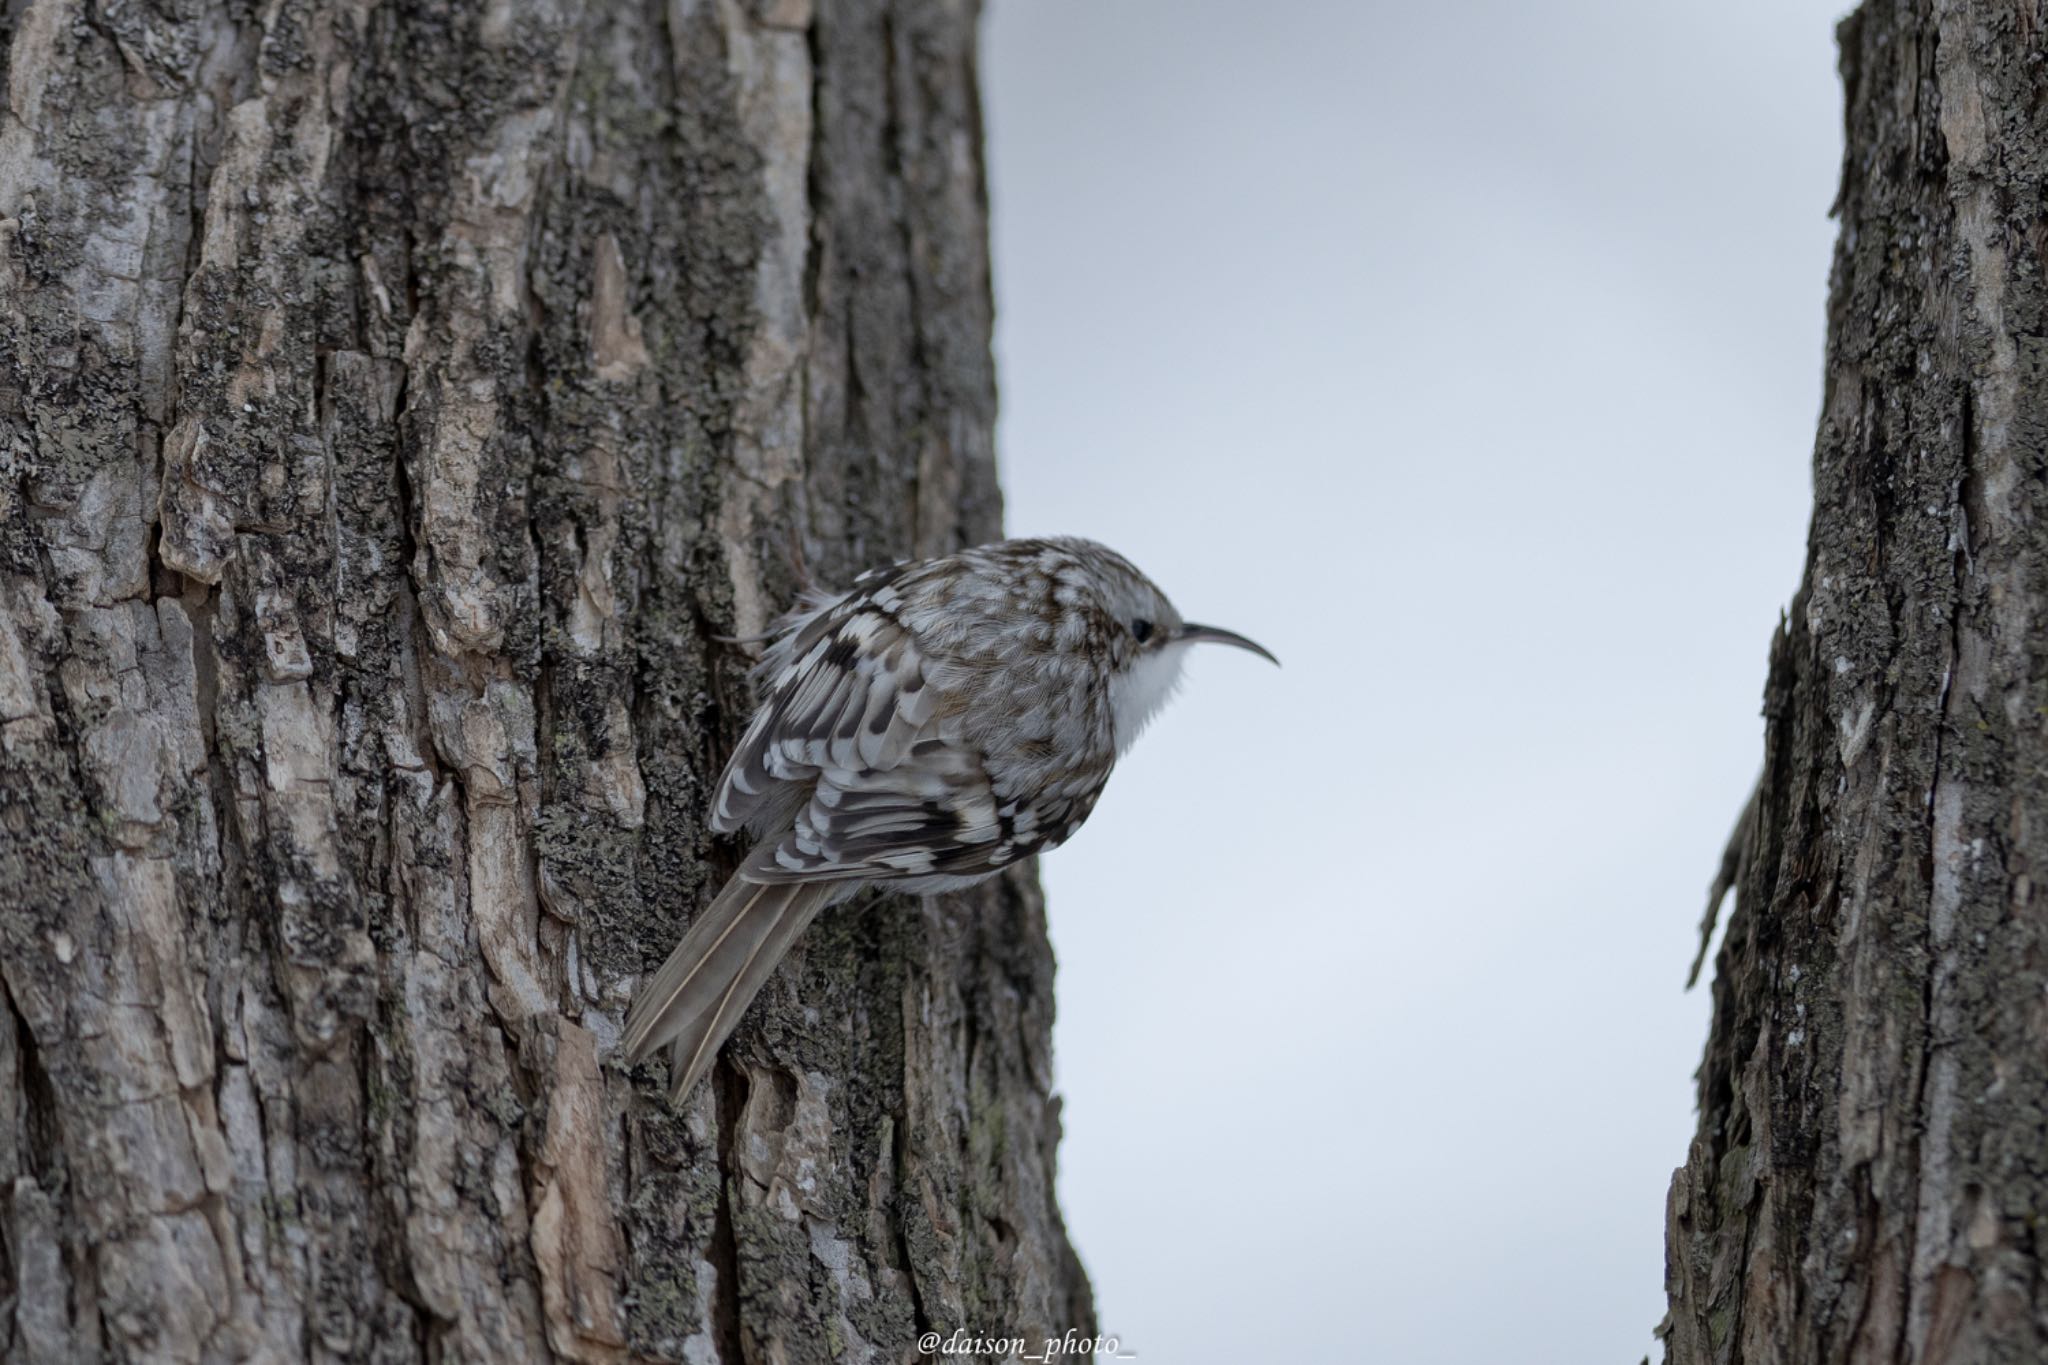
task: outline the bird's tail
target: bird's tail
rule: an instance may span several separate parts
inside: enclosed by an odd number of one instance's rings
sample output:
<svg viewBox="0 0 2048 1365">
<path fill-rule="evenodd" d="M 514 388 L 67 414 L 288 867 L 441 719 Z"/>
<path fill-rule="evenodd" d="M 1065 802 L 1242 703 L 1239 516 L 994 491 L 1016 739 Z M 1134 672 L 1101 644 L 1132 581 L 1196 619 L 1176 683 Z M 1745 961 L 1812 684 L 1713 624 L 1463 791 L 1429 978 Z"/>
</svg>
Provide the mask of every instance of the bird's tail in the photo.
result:
<svg viewBox="0 0 2048 1365">
<path fill-rule="evenodd" d="M 629 1064 L 636 1064 L 665 1043 L 670 1045 L 671 1100 L 678 1103 L 707 1071 L 746 1008 L 803 931 L 832 896 L 836 882 L 754 883 L 736 875 L 694 921 L 666 963 L 637 992 L 627 1017 L 623 1042 Z"/>
</svg>

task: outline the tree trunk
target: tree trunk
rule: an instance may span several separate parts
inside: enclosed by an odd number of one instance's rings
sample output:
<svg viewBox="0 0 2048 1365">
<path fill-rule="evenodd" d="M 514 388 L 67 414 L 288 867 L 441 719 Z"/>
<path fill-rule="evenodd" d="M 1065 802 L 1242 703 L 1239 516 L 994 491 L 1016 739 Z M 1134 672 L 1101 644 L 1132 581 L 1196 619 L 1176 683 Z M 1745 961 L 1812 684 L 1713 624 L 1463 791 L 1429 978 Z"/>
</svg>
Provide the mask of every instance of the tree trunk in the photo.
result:
<svg viewBox="0 0 2048 1365">
<path fill-rule="evenodd" d="M 9 1360 L 910 1360 L 921 1332 L 1092 1332 L 1090 1297 L 1052 1199 L 1051 962 L 1036 885 L 1024 875 L 945 901 L 869 900 L 824 918 L 752 1012 L 717 1071 L 677 1112 L 614 1059 L 625 1001 L 730 869 L 736 850 L 705 832 L 704 799 L 748 709 L 744 646 L 800 583 L 997 535 L 988 267 L 971 0 L 454 0 L 397 6 L 364 0 L 19 0 L 5 7 L 7 116 L 0 124 L 0 423 L 0 1355 Z"/>
<path fill-rule="evenodd" d="M 1824 400 L 1815 459 L 1815 504 L 1805 578 L 1770 653 L 1764 774 L 1739 842 L 1738 901 L 1718 963 L 1714 1022 L 1699 1079 L 1700 1130 L 1670 1192 L 1668 1360 L 1679 1362 L 2037 1362 L 2048 1358 L 2048 1288 L 2040 1241 L 2048 1214 L 2048 899 L 2034 877 L 2048 873 L 2048 124 L 2047 21 L 2035 0 L 1869 0 L 1840 30 L 1848 119 Z"/>
</svg>

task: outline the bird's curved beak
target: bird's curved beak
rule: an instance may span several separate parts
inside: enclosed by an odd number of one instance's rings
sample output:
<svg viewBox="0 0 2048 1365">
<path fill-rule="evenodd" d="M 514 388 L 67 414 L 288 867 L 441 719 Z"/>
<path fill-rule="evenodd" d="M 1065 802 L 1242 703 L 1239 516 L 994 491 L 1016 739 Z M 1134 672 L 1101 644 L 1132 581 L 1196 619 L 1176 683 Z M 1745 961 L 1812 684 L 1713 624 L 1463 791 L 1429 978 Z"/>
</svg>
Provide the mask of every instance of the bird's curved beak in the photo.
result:
<svg viewBox="0 0 2048 1365">
<path fill-rule="evenodd" d="M 1182 626 L 1173 638 L 1178 642 L 1214 642 L 1228 644 L 1254 653 L 1278 666 L 1280 661 L 1267 649 L 1246 637 L 1229 630 L 1213 626 L 1188 623 Z"/>
</svg>

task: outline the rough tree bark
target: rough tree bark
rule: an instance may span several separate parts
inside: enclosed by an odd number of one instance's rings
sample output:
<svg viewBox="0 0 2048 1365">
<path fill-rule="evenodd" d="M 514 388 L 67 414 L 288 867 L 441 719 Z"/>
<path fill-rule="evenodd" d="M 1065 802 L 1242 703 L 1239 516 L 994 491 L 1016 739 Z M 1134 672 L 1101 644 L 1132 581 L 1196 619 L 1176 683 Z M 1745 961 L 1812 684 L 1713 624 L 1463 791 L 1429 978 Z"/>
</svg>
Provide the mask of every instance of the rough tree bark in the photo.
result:
<svg viewBox="0 0 2048 1365">
<path fill-rule="evenodd" d="M 1771 649 L 1764 773 L 1741 839 L 1737 907 L 1718 961 L 1714 1022 L 1699 1080 L 1700 1128 L 1668 1201 L 1668 1359 L 1675 1362 L 2038 1362 L 2048 1358 L 2048 1282 L 2041 1259 L 2048 1220 L 2048 899 L 2036 875 L 2048 875 L 2048 217 L 2048 22 L 2037 0 L 1868 0 L 1839 30 L 1847 136 L 1809 551 L 1803 583 Z"/>
<path fill-rule="evenodd" d="M 995 535 L 988 265 L 971 0 L 438 0 L 16 0 L 4 7 L 6 114 L 0 128 L 0 1040 L 0 1356 L 8 1360 L 907 1360 L 921 1330 L 1092 1331 L 1091 1301 L 1051 1195 L 1058 1106 L 1049 1096 L 1050 950 L 1029 876 L 946 901 L 878 900 L 826 917 L 681 1113 L 612 1060 L 625 999 L 731 867 L 700 810 L 747 704 L 741 646 L 809 572 L 830 583 L 871 562 Z"/>
</svg>

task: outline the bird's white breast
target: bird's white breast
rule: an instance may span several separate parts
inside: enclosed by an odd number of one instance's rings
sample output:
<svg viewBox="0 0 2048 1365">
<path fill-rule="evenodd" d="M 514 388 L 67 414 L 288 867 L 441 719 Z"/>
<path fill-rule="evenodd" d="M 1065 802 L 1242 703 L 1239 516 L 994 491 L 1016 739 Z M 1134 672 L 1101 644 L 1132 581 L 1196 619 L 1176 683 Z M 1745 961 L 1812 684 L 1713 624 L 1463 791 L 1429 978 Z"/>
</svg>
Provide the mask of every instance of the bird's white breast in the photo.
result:
<svg viewBox="0 0 2048 1365">
<path fill-rule="evenodd" d="M 1130 668 L 1112 676 L 1109 688 L 1117 753 L 1122 755 L 1178 689 L 1187 643 L 1169 643 L 1158 649 L 1141 654 Z"/>
</svg>

